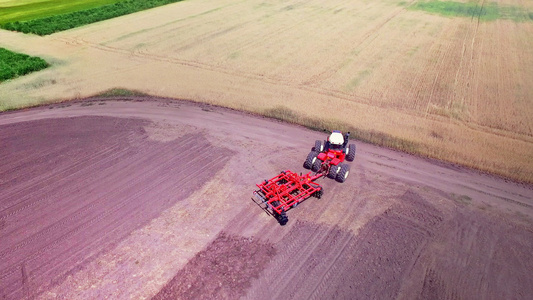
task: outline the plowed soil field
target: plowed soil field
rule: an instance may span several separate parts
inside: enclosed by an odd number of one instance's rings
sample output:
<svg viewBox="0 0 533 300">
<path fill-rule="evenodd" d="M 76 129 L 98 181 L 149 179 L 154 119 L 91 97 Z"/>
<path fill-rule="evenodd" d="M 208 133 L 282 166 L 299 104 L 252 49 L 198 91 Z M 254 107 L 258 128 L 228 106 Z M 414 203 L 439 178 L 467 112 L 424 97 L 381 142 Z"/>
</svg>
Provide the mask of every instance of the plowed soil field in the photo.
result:
<svg viewBox="0 0 533 300">
<path fill-rule="evenodd" d="M 167 99 L 135 98 L 97 99 L 96 98 L 0 114 L 0 299 L 237 299 L 528 299 L 533 293 L 533 187 L 484 174 L 468 169 L 408 155 L 356 141 L 358 153 L 347 181 L 341 184 L 326 178 L 318 179 L 326 191 L 321 199 L 311 198 L 288 213 L 289 223 L 282 227 L 250 198 L 255 184 L 286 169 L 303 172 L 302 164 L 315 139 L 324 139 L 326 134 L 256 116 L 208 105 Z"/>
</svg>

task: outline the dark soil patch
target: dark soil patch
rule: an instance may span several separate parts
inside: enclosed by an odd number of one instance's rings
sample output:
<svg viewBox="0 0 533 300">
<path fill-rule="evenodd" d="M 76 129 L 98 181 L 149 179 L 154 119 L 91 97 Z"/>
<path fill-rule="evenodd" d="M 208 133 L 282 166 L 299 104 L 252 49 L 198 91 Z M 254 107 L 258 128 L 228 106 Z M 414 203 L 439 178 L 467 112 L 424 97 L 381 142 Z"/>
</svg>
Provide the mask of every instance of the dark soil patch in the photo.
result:
<svg viewBox="0 0 533 300">
<path fill-rule="evenodd" d="M 276 252 L 273 246 L 251 239 L 221 233 L 206 249 L 198 253 L 188 263 L 157 295 L 152 298 L 153 300 L 164 299 L 235 299 L 244 295 L 246 290 L 250 287 L 253 279 L 258 278 L 260 274 Z"/>
</svg>

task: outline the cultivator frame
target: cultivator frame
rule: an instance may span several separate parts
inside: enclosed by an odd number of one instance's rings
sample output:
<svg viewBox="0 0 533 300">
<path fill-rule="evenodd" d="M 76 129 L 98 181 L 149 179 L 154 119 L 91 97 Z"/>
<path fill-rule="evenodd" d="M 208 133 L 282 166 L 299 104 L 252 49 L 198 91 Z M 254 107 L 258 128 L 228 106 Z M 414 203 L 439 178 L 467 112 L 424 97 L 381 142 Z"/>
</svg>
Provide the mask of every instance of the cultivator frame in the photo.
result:
<svg viewBox="0 0 533 300">
<path fill-rule="evenodd" d="M 323 189 L 315 180 L 323 176 L 322 172 L 314 175 L 311 172 L 304 175 L 298 174 L 289 170 L 285 170 L 278 175 L 257 185 L 258 189 L 253 192 L 253 196 L 264 204 L 266 210 L 278 220 L 281 225 L 285 225 L 288 221 L 288 217 L 286 216 L 286 212 L 312 196 L 319 198 L 323 195 Z"/>
</svg>

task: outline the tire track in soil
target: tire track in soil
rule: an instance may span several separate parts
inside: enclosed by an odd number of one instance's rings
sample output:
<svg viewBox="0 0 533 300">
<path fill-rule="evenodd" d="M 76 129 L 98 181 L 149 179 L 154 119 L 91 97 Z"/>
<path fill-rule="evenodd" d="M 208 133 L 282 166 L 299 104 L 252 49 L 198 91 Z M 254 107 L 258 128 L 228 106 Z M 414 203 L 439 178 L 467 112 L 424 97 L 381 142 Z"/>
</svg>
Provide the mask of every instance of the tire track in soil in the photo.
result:
<svg viewBox="0 0 533 300">
<path fill-rule="evenodd" d="M 533 259 L 530 252 L 533 247 L 533 232 L 521 226 L 504 221 L 494 216 L 487 215 L 464 208 L 457 208 L 452 217 L 444 222 L 432 241 L 428 245 L 428 251 L 422 254 L 421 259 L 414 268 L 420 270 L 416 278 L 419 282 L 417 287 L 404 295 L 404 299 L 426 299 L 435 297 L 445 299 L 466 299 L 470 298 L 491 299 L 527 299 L 533 291 L 533 279 L 529 274 L 533 266 Z"/>
<path fill-rule="evenodd" d="M 84 166 L 90 170 L 79 169 L 75 172 L 64 172 L 66 178 L 73 176 L 81 176 L 86 175 L 86 178 L 91 178 L 86 173 L 96 169 L 107 171 L 111 166 L 124 172 L 124 169 L 130 165 L 126 161 L 110 164 L 109 163 L 110 161 L 118 159 L 118 153 L 116 157 L 107 157 L 109 158 L 94 163 L 95 165 Z M 68 181 L 62 179 L 64 179 L 61 175 L 52 175 L 50 180 L 45 184 L 50 187 L 56 180 L 64 183 L 57 188 L 50 191 L 46 190 L 44 191 L 47 195 L 62 194 L 66 195 L 73 194 L 80 188 Z M 4 217 L 13 216 L 17 213 L 21 212 L 26 208 L 33 206 L 35 202 L 32 202 L 27 205 L 14 211 L 12 211 L 4 215 Z M 100 173 L 98 177 L 118 177 L 107 174 L 103 176 L 105 173 Z M 158 155 L 157 153 L 152 155 L 152 157 L 143 158 L 145 161 L 153 158 Z M 74 213 L 74 216 L 78 215 L 85 210 L 81 209 Z M 94 206 L 94 202 L 92 202 L 84 206 L 86 211 L 88 206 Z M 59 222 L 53 226 L 57 228 L 61 226 L 64 222 Z M 38 235 L 42 235 L 55 228 L 50 228 L 51 230 L 44 230 Z M 37 196 L 29 197 L 24 197 L 30 199 L 39 197 L 38 195 L 40 191 L 36 191 Z M 122 179 L 122 182 L 119 186 L 123 187 L 127 180 Z M 1 252 L 0 251 L 0 259 L 7 253 Z M 86 187 L 89 180 L 85 180 L 84 184 Z M 16 245 L 16 249 L 20 248 L 23 245 Z M 27 244 L 33 240 L 26 240 Z M 17 220 L 22 219 L 18 215 Z M 72 219 L 75 217 L 71 216 L 68 218 Z M 34 212 L 29 212 L 27 213 L 31 214 Z M 34 239 L 38 237 L 34 235 Z M 143 160 L 138 162 L 143 163 Z M 46 207 L 40 209 L 46 209 Z M 71 214 L 69 211 L 67 214 Z"/>
<path fill-rule="evenodd" d="M 424 201 L 415 193 L 409 190 L 400 198 L 400 202 L 395 204 L 388 210 L 370 221 L 348 245 L 343 251 L 337 270 L 332 269 L 330 282 L 335 282 L 337 286 L 314 291 L 314 298 L 341 298 L 345 299 L 352 298 L 393 298 L 398 294 L 401 282 L 399 278 L 410 270 L 412 263 L 416 261 L 417 253 L 416 249 L 420 249 L 431 236 L 431 231 L 436 230 L 438 223 L 429 228 L 430 233 L 422 228 L 427 228 L 428 224 L 427 220 L 412 217 L 412 212 L 422 212 L 429 208 L 429 214 L 436 220 L 440 219 L 440 212 L 424 206 Z"/>
<path fill-rule="evenodd" d="M 298 221 L 281 241 L 275 245 L 279 255 L 273 258 L 271 265 L 260 279 L 256 281 L 245 298 L 252 299 L 264 299 L 266 294 L 273 299 L 285 298 L 292 299 L 344 299 L 365 298 L 390 299 L 399 294 L 402 276 L 410 271 L 418 259 L 419 253 L 441 224 L 443 217 L 442 213 L 413 191 L 407 190 L 391 208 L 371 220 L 355 235 L 350 231 L 344 230 L 337 226 L 322 225 Z"/>
<path fill-rule="evenodd" d="M 94 159 L 88 158 L 87 163 L 79 164 L 75 164 L 67 168 L 45 178 L 41 177 L 31 181 L 27 181 L 29 186 L 18 188 L 12 194 L 6 193 L 6 198 L 11 199 L 19 199 L 17 203 L 3 210 L 0 219 L 5 219 L 13 216 L 29 208 L 38 204 L 42 201 L 48 201 L 50 197 L 41 197 L 36 201 L 35 199 L 38 194 L 45 194 L 47 195 L 56 193 L 65 189 L 69 189 L 68 183 L 56 187 L 49 185 L 57 180 L 57 181 L 66 182 L 70 179 L 80 175 L 84 169 L 93 164 L 100 164 L 104 165 L 111 162 L 116 158 L 112 157 L 108 157 L 98 160 L 96 156 Z M 103 157 L 104 152 L 100 153 Z"/>
<path fill-rule="evenodd" d="M 0 281 L 0 296 L 10 299 L 20 298 L 24 295 L 33 295 L 93 259 L 96 254 L 107 250 L 133 230 L 146 223 L 175 202 L 183 199 L 202 186 L 203 182 L 224 164 L 231 152 L 213 146 L 200 134 L 190 133 L 178 141 L 164 143 L 147 140 L 143 127 L 148 122 L 141 120 L 132 120 L 107 117 L 81 117 L 18 123 L 16 128 L 25 128 L 39 136 L 39 131 L 53 128 L 54 134 L 52 138 L 37 140 L 34 149 L 40 149 L 48 155 L 65 151 L 64 144 L 69 146 L 68 156 L 62 157 L 60 170 L 55 170 L 55 161 L 45 161 L 36 169 L 29 164 L 22 164 L 20 168 L 32 170 L 25 180 L 9 180 L 14 192 L 0 198 L 0 203 L 15 203 L 7 210 L 0 212 L 4 226 L 0 232 L 2 242 Z M 30 225 L 34 233 L 30 235 L 25 231 L 5 230 L 16 219 Z M 84 143 L 69 143 L 70 138 L 82 137 L 98 146 L 86 150 Z M 9 151 L 2 151 L 2 157 L 16 156 L 19 151 L 15 146 L 24 147 L 29 145 L 14 143 Z M 2 126 L 2 136 L 18 135 L 14 127 Z M 179 154 L 192 151 L 198 155 L 186 160 Z M 18 197 L 29 186 L 33 191 L 25 197 Z M 80 132 L 76 122 L 82 123 L 87 129 Z M 33 157 L 39 159 L 41 151 L 35 151 Z M 1 166 L 0 170 L 4 175 L 9 173 Z M 82 160 L 85 154 L 89 161 Z M 18 167 L 9 164 L 10 169 Z M 26 160 L 32 161 L 32 155 Z M 20 205 L 16 201 L 26 202 Z M 88 139 L 86 134 L 94 138 Z"/>
<path fill-rule="evenodd" d="M 70 165 L 66 165 L 62 159 L 62 156 L 76 155 L 78 153 L 70 153 L 65 150 L 73 147 L 70 145 L 63 146 L 44 152 L 42 148 L 37 152 L 41 154 L 33 160 L 27 160 L 27 156 L 34 150 L 26 151 L 20 149 L 31 149 L 35 146 L 36 142 L 24 142 L 27 141 L 35 141 L 36 137 L 32 136 L 29 132 L 22 132 L 14 126 L 12 130 L 17 130 L 16 139 L 12 141 L 3 136 L 2 142 L 8 147 L 2 154 L 9 163 L 4 165 L 1 173 L 3 178 L 2 187 L 5 191 L 4 196 L 7 198 L 19 199 L 28 195 L 28 190 L 36 189 L 41 189 L 47 186 L 42 180 L 50 180 L 51 177 L 62 178 L 75 175 L 75 170 L 82 166 L 90 165 L 98 156 L 104 156 L 106 152 L 118 150 L 116 143 L 108 147 L 101 149 L 87 149 L 88 155 L 87 160 L 76 162 Z M 53 173 L 48 176 L 42 176 L 36 175 L 34 180 L 27 180 L 27 172 L 39 174 L 48 163 L 54 165 Z M 9 149 L 17 142 L 22 142 L 16 150 Z M 2 203 L 2 211 L 11 207 L 5 203 Z M 8 127 L 2 131 L 9 133 L 11 129 Z M 48 131 L 52 132 L 57 129 L 53 127 Z M 42 137 L 42 139 L 51 138 L 48 136 Z M 50 158 L 56 158 L 52 162 Z M 3 214 L 0 218 L 6 217 Z M 17 201 L 19 206 L 21 201 Z"/>
</svg>

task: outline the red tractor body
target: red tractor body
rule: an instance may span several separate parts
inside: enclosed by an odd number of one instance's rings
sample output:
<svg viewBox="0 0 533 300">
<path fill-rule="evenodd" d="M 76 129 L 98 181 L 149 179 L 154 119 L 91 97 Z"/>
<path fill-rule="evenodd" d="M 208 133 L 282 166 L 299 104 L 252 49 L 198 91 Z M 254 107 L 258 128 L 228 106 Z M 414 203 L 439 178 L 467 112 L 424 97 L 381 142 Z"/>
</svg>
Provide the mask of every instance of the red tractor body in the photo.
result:
<svg viewBox="0 0 533 300">
<path fill-rule="evenodd" d="M 334 131 L 323 144 L 321 140 L 316 141 L 303 166 L 308 169 L 326 175 L 330 178 L 335 179 L 339 182 L 344 182 L 348 176 L 350 168 L 350 165 L 342 163 L 346 160 L 349 161 L 354 161 L 356 149 L 355 144 L 349 144 L 349 133 L 344 135 L 339 131 Z"/>
<path fill-rule="evenodd" d="M 338 164 L 343 162 L 345 159 L 346 154 L 344 153 L 345 152 L 332 150 L 331 149 L 327 151 L 329 152 L 323 152 L 318 154 L 317 158 L 322 161 L 329 161 L 329 164 L 337 166 Z"/>
</svg>

